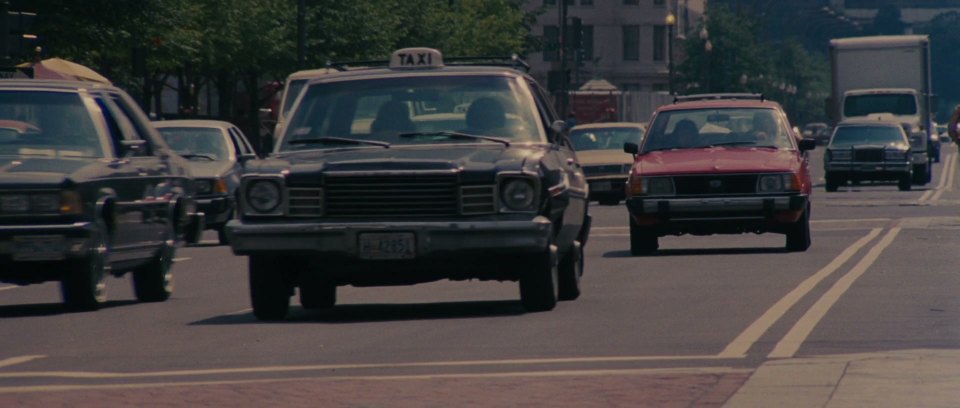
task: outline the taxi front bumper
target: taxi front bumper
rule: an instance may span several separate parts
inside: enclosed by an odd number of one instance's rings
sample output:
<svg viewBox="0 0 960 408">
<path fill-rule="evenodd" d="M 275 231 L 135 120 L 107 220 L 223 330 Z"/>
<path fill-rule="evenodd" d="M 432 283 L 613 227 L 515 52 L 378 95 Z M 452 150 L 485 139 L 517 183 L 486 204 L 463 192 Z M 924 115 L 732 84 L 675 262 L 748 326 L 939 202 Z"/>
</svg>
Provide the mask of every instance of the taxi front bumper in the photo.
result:
<svg viewBox="0 0 960 408">
<path fill-rule="evenodd" d="M 428 222 L 404 221 L 336 222 L 245 222 L 241 220 L 231 220 L 226 225 L 226 232 L 233 252 L 240 255 L 262 252 L 308 252 L 318 254 L 327 254 L 354 259 L 363 259 L 361 252 L 361 238 L 367 234 L 399 234 L 412 240 L 416 258 L 428 258 L 432 256 L 447 256 L 460 252 L 479 253 L 530 253 L 547 250 L 552 232 L 551 221 L 545 217 L 538 216 L 528 220 L 470 221 L 434 221 Z"/>
</svg>

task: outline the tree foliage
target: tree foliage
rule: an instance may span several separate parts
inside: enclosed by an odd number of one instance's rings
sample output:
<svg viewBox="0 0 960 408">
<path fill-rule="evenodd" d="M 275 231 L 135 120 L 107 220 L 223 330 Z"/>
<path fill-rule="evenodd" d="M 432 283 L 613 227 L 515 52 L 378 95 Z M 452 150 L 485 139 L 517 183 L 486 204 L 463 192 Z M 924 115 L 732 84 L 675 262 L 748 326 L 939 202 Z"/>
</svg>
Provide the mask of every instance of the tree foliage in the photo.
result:
<svg viewBox="0 0 960 408">
<path fill-rule="evenodd" d="M 768 98 L 782 103 L 793 121 L 797 123 L 823 119 L 824 114 L 823 101 L 829 88 L 829 68 L 824 56 L 809 53 L 799 41 L 789 38 L 775 44 L 764 41 L 760 23 L 750 15 L 733 13 L 725 5 L 712 5 L 708 10 L 708 18 L 698 28 L 700 35 L 690 36 L 680 44 L 686 58 L 677 67 L 679 93 L 706 93 L 757 92 L 762 93 Z"/>
</svg>

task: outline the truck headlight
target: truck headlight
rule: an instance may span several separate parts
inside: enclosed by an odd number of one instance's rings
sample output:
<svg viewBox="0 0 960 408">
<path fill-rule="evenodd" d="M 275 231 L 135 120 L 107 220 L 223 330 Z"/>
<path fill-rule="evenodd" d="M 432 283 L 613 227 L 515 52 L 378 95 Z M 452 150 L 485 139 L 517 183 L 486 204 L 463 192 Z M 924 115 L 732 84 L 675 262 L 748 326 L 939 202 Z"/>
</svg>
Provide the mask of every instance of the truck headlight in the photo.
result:
<svg viewBox="0 0 960 408">
<path fill-rule="evenodd" d="M 248 183 L 245 190 L 246 203 L 256 212 L 264 214 L 274 212 L 277 210 L 281 202 L 281 189 L 277 180 L 267 180 L 253 180 Z"/>
<path fill-rule="evenodd" d="M 770 175 L 763 175 L 758 178 L 757 191 L 760 193 L 768 193 L 788 191 L 798 191 L 800 188 L 800 184 L 799 177 L 795 174 L 774 174 Z"/>
<path fill-rule="evenodd" d="M 525 178 L 511 178 L 504 180 L 501 184 L 500 195 L 503 206 L 510 211 L 530 211 L 535 210 L 536 204 L 537 192 L 533 182 Z"/>
</svg>

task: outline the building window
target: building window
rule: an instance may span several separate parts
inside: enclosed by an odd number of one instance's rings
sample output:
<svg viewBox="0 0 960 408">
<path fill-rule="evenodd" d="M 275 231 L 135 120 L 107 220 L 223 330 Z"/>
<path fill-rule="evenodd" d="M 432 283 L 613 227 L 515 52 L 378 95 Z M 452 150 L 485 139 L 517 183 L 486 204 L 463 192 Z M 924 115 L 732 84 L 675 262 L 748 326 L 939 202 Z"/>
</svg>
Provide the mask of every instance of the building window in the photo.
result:
<svg viewBox="0 0 960 408">
<path fill-rule="evenodd" d="M 666 54 L 667 26 L 661 25 L 657 25 L 653 27 L 653 61 L 665 61 Z"/>
<path fill-rule="evenodd" d="M 653 5 L 658 7 L 662 7 L 665 6 L 665 0 L 653 0 Z"/>
<path fill-rule="evenodd" d="M 559 60 L 559 30 L 558 26 L 552 25 L 544 25 L 543 42 L 543 61 L 555 61 Z"/>
<path fill-rule="evenodd" d="M 640 27 L 636 25 L 630 25 L 626 26 L 623 26 L 623 61 L 639 61 L 639 51 Z"/>
<path fill-rule="evenodd" d="M 623 0 L 623 4 L 626 5 L 639 5 L 639 0 Z"/>
</svg>

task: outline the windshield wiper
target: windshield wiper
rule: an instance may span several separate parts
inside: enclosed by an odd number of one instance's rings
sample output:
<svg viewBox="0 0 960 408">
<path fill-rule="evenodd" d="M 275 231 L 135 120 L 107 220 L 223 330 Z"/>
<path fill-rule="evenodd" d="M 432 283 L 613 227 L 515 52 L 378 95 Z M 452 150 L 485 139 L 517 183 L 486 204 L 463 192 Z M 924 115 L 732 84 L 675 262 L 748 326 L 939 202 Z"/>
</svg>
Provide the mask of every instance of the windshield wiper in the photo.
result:
<svg viewBox="0 0 960 408">
<path fill-rule="evenodd" d="M 488 136 L 468 134 L 467 133 L 448 131 L 437 131 L 435 132 L 415 132 L 401 133 L 399 136 L 403 138 L 408 138 L 424 136 L 444 136 L 453 139 L 460 139 L 483 140 L 491 141 L 501 143 L 509 147 L 511 143 L 507 140 L 502 138 Z"/>
<path fill-rule="evenodd" d="M 729 141 L 727 142 L 713 143 L 709 146 L 736 146 L 749 145 L 753 145 L 757 142 L 753 141 Z M 760 147 L 762 146 L 757 146 Z"/>
<path fill-rule="evenodd" d="M 391 147 L 390 143 L 380 141 L 376 141 L 360 139 L 356 139 L 336 137 L 321 137 L 317 138 L 311 138 L 297 139 L 289 141 L 288 144 L 293 145 L 319 143 L 338 143 L 342 144 L 365 145 L 381 146 L 382 147 L 387 148 Z"/>
<path fill-rule="evenodd" d="M 216 158 L 211 155 L 207 154 L 191 153 L 186 153 L 184 154 L 179 154 L 180 156 L 188 159 L 195 158 L 204 158 L 209 160 L 210 161 L 216 161 Z"/>
</svg>

